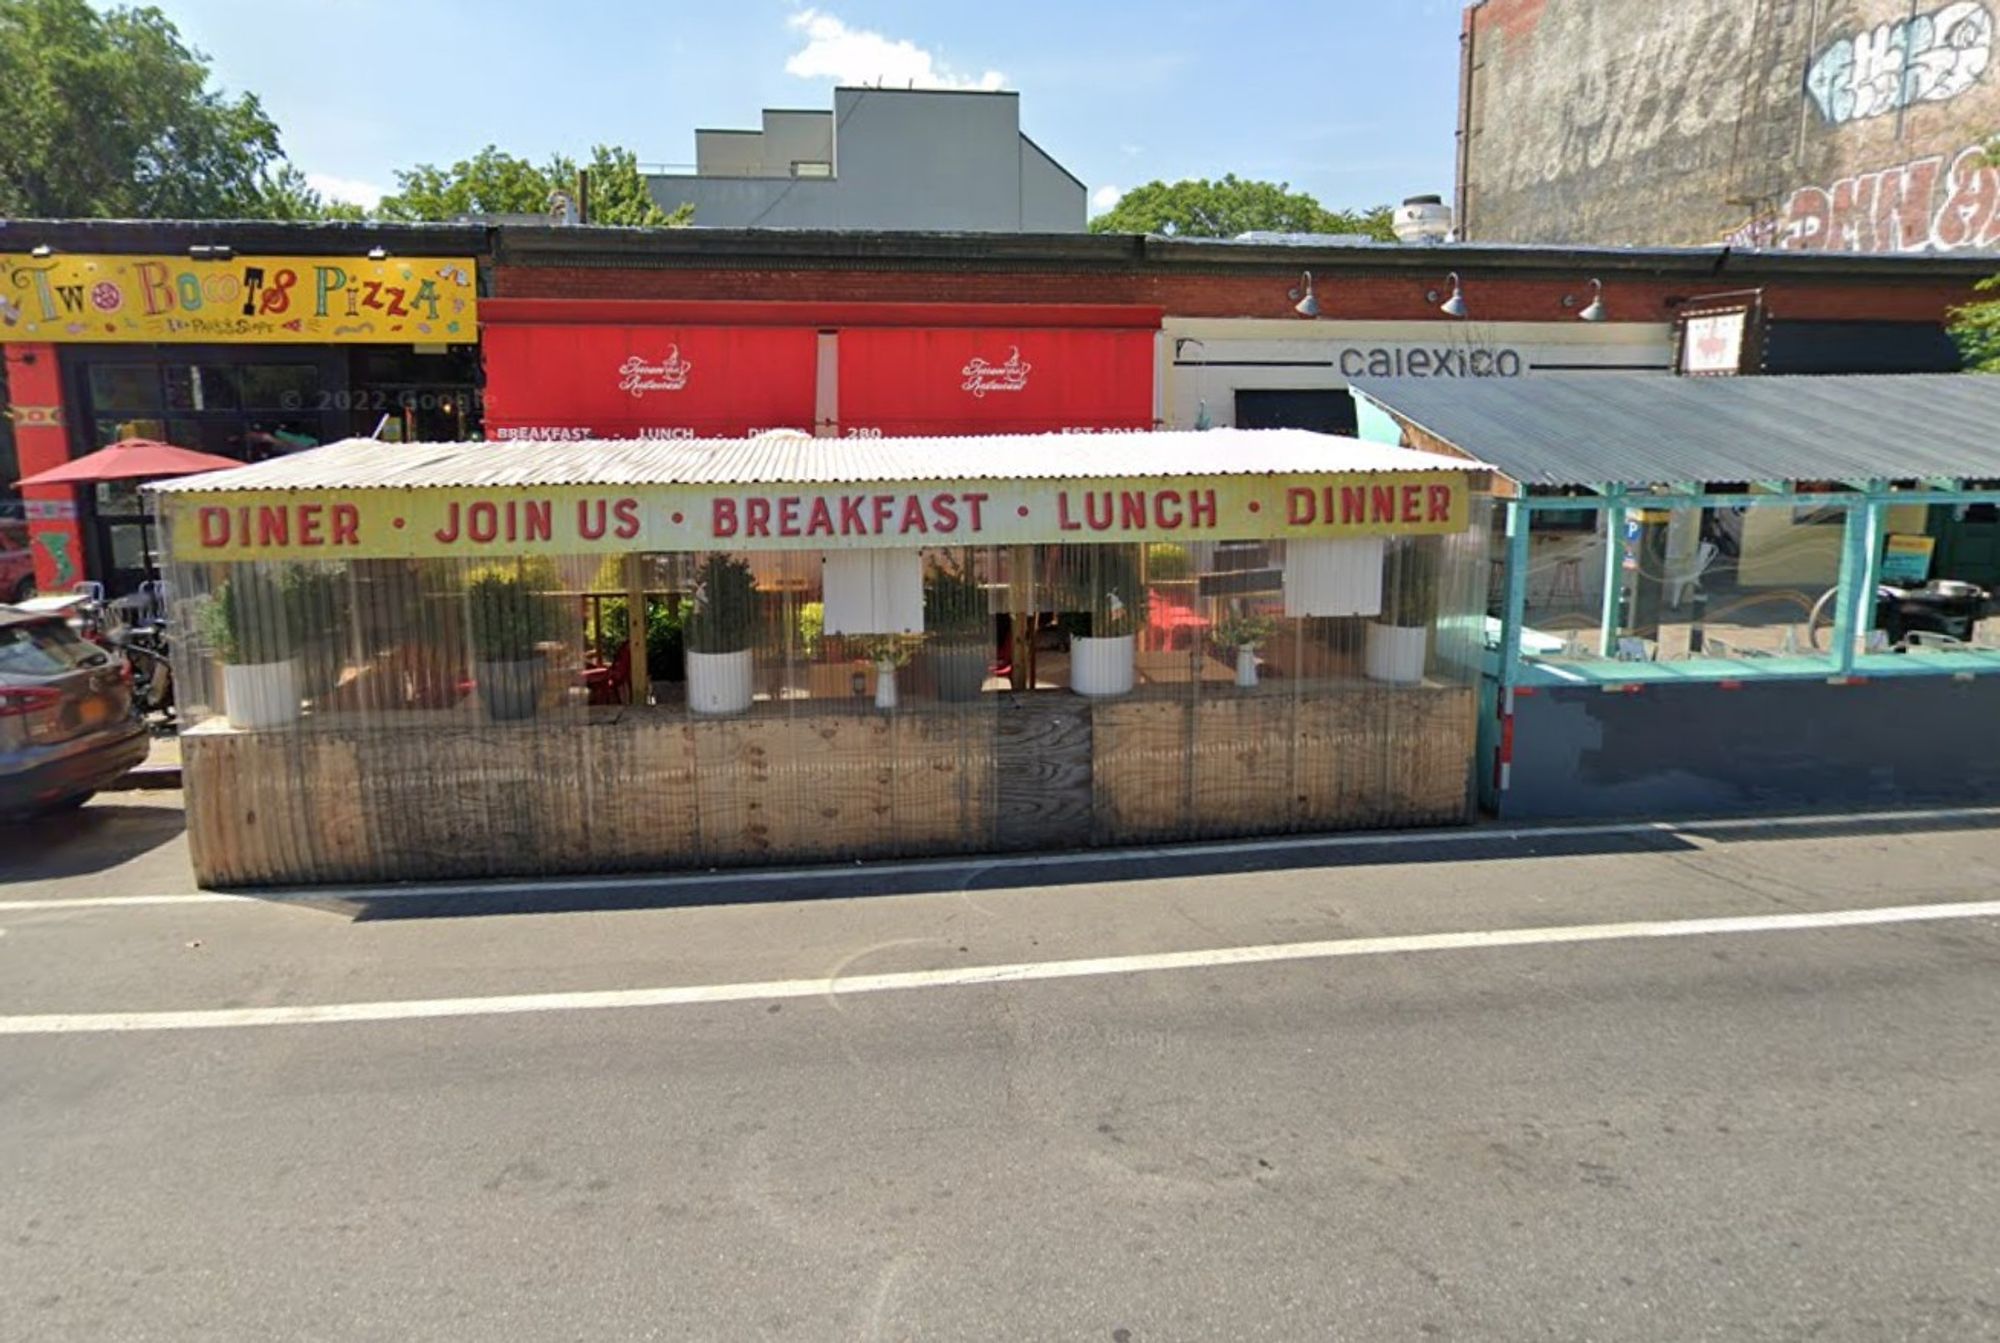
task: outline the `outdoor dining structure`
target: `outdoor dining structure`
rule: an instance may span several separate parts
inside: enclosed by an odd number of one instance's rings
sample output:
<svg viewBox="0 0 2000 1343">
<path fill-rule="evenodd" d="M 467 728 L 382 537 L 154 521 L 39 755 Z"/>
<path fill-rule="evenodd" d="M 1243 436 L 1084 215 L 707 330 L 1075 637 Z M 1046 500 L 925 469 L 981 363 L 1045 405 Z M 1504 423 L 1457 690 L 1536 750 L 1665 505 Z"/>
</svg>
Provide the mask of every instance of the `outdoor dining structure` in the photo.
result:
<svg viewBox="0 0 2000 1343">
<path fill-rule="evenodd" d="M 1446 385 L 1433 379 L 1366 380 L 1355 386 L 1363 438 L 1490 462 L 1494 481 L 1478 778 L 1483 806 L 1505 819 L 1604 815 L 1636 818 L 2000 800 L 2000 430 L 2000 378 L 1970 375 L 1677 377 L 1652 374 L 1541 375 Z"/>
<path fill-rule="evenodd" d="M 1292 430 L 914 439 L 756 438 L 407 445 L 357 440 L 152 488 L 168 561 L 191 855 L 204 885 L 229 886 L 660 869 L 1086 847 L 1284 832 L 1458 823 L 1470 819 L 1490 566 L 1490 472 L 1480 461 Z"/>
</svg>

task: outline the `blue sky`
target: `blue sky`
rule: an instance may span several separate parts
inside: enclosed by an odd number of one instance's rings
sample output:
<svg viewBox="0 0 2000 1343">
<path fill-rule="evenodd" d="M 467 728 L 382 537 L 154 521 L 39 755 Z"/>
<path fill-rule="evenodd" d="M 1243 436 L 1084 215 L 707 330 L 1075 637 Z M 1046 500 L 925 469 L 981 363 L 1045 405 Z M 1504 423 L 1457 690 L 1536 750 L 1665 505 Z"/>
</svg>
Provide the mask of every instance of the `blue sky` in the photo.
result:
<svg viewBox="0 0 2000 1343">
<path fill-rule="evenodd" d="M 213 63 L 223 87 L 256 91 L 283 129 L 288 155 L 328 193 L 363 200 L 394 184 L 395 168 L 462 157 L 489 142 L 536 159 L 556 151 L 582 155 L 596 142 L 627 145 L 644 162 L 691 163 L 695 126 L 755 126 L 762 106 L 828 106 L 834 82 L 946 83 L 1020 91 L 1025 131 L 1094 190 L 1097 200 L 1150 179 L 1237 174 L 1288 181 L 1334 206 L 1361 206 L 1451 188 L 1460 0 L 1294 0 L 1290 3 L 1072 0 L 1011 0 L 1010 4 L 900 4 L 874 0 L 729 0 L 705 5 L 567 0 L 156 0 Z"/>
</svg>

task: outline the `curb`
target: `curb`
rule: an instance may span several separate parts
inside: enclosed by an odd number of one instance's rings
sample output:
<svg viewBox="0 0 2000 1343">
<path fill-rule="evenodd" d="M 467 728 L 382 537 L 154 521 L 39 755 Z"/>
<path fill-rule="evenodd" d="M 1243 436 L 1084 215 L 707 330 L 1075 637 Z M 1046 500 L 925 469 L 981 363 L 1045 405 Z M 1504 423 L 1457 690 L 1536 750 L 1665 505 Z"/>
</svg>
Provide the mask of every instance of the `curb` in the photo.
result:
<svg viewBox="0 0 2000 1343">
<path fill-rule="evenodd" d="M 101 787 L 101 791 L 178 790 L 182 788 L 182 766 L 175 765 L 141 765 Z"/>
</svg>

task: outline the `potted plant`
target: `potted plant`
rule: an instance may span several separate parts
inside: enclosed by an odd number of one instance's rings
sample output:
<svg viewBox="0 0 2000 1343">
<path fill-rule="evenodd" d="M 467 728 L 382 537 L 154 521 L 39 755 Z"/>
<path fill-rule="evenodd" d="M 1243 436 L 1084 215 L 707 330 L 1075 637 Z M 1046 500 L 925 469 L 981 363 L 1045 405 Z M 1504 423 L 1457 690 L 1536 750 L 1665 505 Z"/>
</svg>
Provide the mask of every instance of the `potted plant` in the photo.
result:
<svg viewBox="0 0 2000 1343">
<path fill-rule="evenodd" d="M 911 661 L 919 642 L 916 637 L 901 635 L 871 635 L 860 639 L 860 647 L 875 671 L 874 704 L 879 709 L 895 709 L 899 703 L 896 671 Z"/>
<path fill-rule="evenodd" d="M 751 647 L 755 625 L 756 597 L 754 574 L 747 562 L 717 551 L 706 558 L 697 570 L 692 603 L 684 624 L 689 708 L 697 714 L 720 715 L 748 710 L 755 695 Z"/>
<path fill-rule="evenodd" d="M 957 564 L 939 560 L 924 574 L 924 628 L 931 639 L 925 653 L 939 699 L 960 703 L 979 699 L 993 655 L 994 625 L 985 589 L 979 580 L 970 555 Z"/>
<path fill-rule="evenodd" d="M 1416 538 L 1404 543 L 1384 572 L 1386 583 L 1382 613 L 1367 629 L 1364 657 L 1365 673 L 1369 679 L 1396 684 L 1417 684 L 1423 681 L 1427 661 L 1430 631 L 1437 614 L 1441 542 L 1435 538 Z"/>
<path fill-rule="evenodd" d="M 249 564 L 221 583 L 197 611 L 197 626 L 203 640 L 223 664 L 223 704 L 230 725 L 241 730 L 261 730 L 290 724 L 300 718 L 301 700 L 293 618 L 282 578 L 263 565 Z"/>
<path fill-rule="evenodd" d="M 505 721 L 529 718 L 535 713 L 547 675 L 544 646 L 557 637 L 560 629 L 560 607 L 545 589 L 553 586 L 554 572 L 547 566 L 524 563 L 492 565 L 472 571 L 466 586 L 475 680 L 479 696 L 491 719 Z"/>
<path fill-rule="evenodd" d="M 1258 685 L 1257 655 L 1259 648 L 1275 632 L 1276 622 L 1269 616 L 1259 612 L 1234 612 L 1217 623 L 1213 631 L 1213 639 L 1221 647 L 1234 650 L 1237 686 L 1248 688 Z"/>
<path fill-rule="evenodd" d="M 1068 576 L 1069 593 L 1066 605 L 1089 616 L 1089 634 L 1072 637 L 1070 648 L 1071 689 L 1080 695 L 1099 697 L 1128 693 L 1134 686 L 1135 634 L 1145 621 L 1148 593 L 1138 577 L 1134 548 L 1116 543 L 1084 546 L 1072 553 Z"/>
</svg>

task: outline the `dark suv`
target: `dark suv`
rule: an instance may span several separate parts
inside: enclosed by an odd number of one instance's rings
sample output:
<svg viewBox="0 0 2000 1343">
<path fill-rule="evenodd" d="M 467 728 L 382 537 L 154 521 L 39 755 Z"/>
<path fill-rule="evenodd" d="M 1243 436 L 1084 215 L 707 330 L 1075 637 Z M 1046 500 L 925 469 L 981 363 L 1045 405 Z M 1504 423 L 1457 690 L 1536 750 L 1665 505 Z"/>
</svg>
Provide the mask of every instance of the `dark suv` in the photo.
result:
<svg viewBox="0 0 2000 1343">
<path fill-rule="evenodd" d="M 132 712 L 131 671 L 125 659 L 79 637 L 60 617 L 0 607 L 0 816 L 17 816 L 78 805 L 145 759 L 149 749 L 149 734 Z"/>
</svg>

